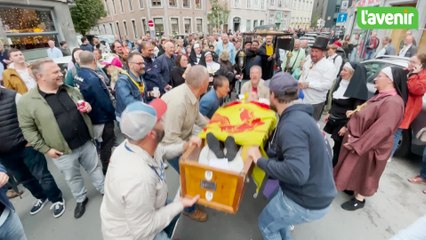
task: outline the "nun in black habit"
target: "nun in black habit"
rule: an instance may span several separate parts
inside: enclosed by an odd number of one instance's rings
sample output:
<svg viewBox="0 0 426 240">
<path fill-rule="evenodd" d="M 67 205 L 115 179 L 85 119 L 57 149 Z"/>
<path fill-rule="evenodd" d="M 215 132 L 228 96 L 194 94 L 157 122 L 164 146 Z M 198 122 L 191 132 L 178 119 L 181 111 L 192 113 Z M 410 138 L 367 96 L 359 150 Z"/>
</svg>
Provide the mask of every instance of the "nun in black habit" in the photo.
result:
<svg viewBox="0 0 426 240">
<path fill-rule="evenodd" d="M 347 116 L 347 112 L 355 109 L 362 104 L 368 99 L 367 78 L 365 67 L 358 63 L 352 62 L 346 62 L 343 67 L 338 81 L 333 90 L 333 94 L 332 105 L 327 118 L 326 116 L 326 124 L 324 128 L 325 132 L 329 133 L 334 141 L 333 154 L 333 166 L 337 165 L 340 150 L 345 132 L 345 126 L 349 119 Z"/>
</svg>

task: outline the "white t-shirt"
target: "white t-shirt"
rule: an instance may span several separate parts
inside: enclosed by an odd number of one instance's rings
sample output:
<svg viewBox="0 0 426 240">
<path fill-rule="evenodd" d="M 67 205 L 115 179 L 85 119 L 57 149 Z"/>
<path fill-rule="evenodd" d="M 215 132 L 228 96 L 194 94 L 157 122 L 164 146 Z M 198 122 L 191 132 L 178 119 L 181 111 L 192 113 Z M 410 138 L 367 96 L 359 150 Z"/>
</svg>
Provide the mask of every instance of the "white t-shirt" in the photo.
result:
<svg viewBox="0 0 426 240">
<path fill-rule="evenodd" d="M 23 70 L 14 69 L 17 71 L 21 78 L 24 82 L 28 90 L 29 90 L 36 87 L 37 86 L 36 82 L 30 74 L 27 68 L 26 68 Z"/>
</svg>

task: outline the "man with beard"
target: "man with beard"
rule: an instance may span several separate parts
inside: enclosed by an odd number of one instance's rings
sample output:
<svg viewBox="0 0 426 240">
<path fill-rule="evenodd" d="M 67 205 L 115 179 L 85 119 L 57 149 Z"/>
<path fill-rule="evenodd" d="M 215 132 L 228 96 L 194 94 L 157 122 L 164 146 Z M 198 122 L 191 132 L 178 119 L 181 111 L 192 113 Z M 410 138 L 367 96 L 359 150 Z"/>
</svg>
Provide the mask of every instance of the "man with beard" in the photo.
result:
<svg viewBox="0 0 426 240">
<path fill-rule="evenodd" d="M 260 43 L 256 40 L 253 40 L 251 45 L 251 49 L 245 51 L 246 55 L 246 65 L 244 71 L 243 79 L 248 80 L 246 79 L 250 79 L 250 71 L 251 67 L 257 65 L 257 66 L 261 66 L 262 65 L 262 61 L 260 56 L 258 55 Z"/>
<path fill-rule="evenodd" d="M 156 87 L 160 90 L 160 94 L 164 94 L 165 90 L 161 87 L 163 82 L 162 77 L 160 73 L 161 69 L 157 62 L 154 58 L 154 45 L 150 42 L 142 42 L 140 46 L 141 48 L 141 54 L 143 58 L 145 65 L 145 73 L 143 74 L 143 78 L 146 85 L 146 89 L 147 93 L 146 100 L 149 101 L 154 98 L 159 97 L 158 93 L 157 93 L 152 90 Z"/>
<path fill-rule="evenodd" d="M 269 83 L 271 108 L 277 112 L 280 117 L 276 130 L 269 145 L 268 158 L 263 158 L 258 148 L 249 148 L 248 155 L 267 175 L 279 181 L 280 188 L 277 193 L 264 208 L 259 218 L 259 226 L 263 239 L 291 239 L 290 232 L 291 226 L 320 219 L 329 211 L 331 203 L 337 193 L 333 180 L 331 158 L 331 152 L 327 151 L 326 142 L 312 116 L 313 110 L 312 106 L 298 103 L 298 83 L 289 73 L 276 73 Z"/>
<path fill-rule="evenodd" d="M 262 75 L 265 80 L 269 79 L 273 76 L 274 72 L 274 65 L 281 66 L 279 59 L 280 59 L 279 55 L 279 51 L 278 50 L 274 48 L 273 37 L 274 36 L 269 35 L 264 39 L 266 40 L 264 44 L 260 47 L 259 52 L 258 54 L 261 56 L 262 60 Z"/>
<path fill-rule="evenodd" d="M 173 202 L 167 203 L 168 188 L 165 178 L 164 162 L 163 158 L 167 159 L 179 155 L 190 145 L 199 143 L 199 140 L 167 145 L 159 145 L 164 135 L 163 116 L 167 108 L 166 103 L 160 99 L 155 99 L 150 105 L 140 102 L 136 102 L 129 105 L 122 114 L 122 119 L 120 123 L 120 129 L 126 137 L 125 141 L 117 147 L 111 158 L 110 169 L 107 173 L 105 184 L 105 194 L 101 206 L 102 233 L 104 239 L 170 239 L 181 211 L 186 207 L 193 206 L 198 199 L 198 195 L 193 198 L 181 198 L 177 194 Z"/>
</svg>

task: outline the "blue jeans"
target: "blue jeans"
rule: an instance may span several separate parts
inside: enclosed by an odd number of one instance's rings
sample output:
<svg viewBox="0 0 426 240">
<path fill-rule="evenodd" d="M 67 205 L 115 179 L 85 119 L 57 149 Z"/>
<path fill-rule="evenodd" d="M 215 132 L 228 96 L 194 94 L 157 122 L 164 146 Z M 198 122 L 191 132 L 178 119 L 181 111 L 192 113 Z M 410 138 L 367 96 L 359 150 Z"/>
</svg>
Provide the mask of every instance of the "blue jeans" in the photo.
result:
<svg viewBox="0 0 426 240">
<path fill-rule="evenodd" d="M 392 158 L 398 146 L 398 142 L 401 140 L 402 136 L 403 129 L 398 128 L 396 132 L 394 134 L 394 142 L 390 157 L 391 158 Z"/>
<path fill-rule="evenodd" d="M 399 232 L 395 236 L 390 239 L 392 240 L 401 240 L 420 239 L 426 239 L 426 230 L 425 232 L 426 226 L 426 215 L 417 220 L 416 222 L 412 224 L 408 227 L 404 229 Z"/>
<path fill-rule="evenodd" d="M 171 166 L 176 170 L 179 175 L 180 175 L 179 162 L 180 156 L 176 157 L 168 161 L 170 165 Z M 185 208 L 184 211 L 188 213 L 190 213 L 194 211 L 195 211 L 196 207 L 195 203 L 192 207 Z"/>
<path fill-rule="evenodd" d="M 31 193 L 37 199 L 47 199 L 53 203 L 60 201 L 62 201 L 62 194 L 48 168 L 45 156 L 31 147 L 24 147 L 11 152 L 13 153 L 2 154 L 0 157 L 0 161 L 17 180 L 18 182 L 23 184 Z"/>
<path fill-rule="evenodd" d="M 14 210 L 11 210 L 6 220 L 0 227 L 0 239 L 6 239 L 21 240 L 25 240 L 27 239 L 21 222 L 18 216 Z"/>
<path fill-rule="evenodd" d="M 422 161 L 422 165 L 420 173 L 420 176 L 424 179 L 426 179 L 426 147 L 425 147 L 423 152 Z"/>
<path fill-rule="evenodd" d="M 369 60 L 369 59 L 373 58 L 376 51 L 375 49 L 367 49 L 366 52 L 366 56 L 365 60 Z"/>
<path fill-rule="evenodd" d="M 290 228 L 291 225 L 299 224 L 313 221 L 322 218 L 329 210 L 330 206 L 320 210 L 312 210 L 304 208 L 293 201 L 284 194 L 280 188 L 276 195 L 271 200 L 263 210 L 259 217 L 259 228 L 264 240 L 287 240 L 291 239 Z"/>
</svg>

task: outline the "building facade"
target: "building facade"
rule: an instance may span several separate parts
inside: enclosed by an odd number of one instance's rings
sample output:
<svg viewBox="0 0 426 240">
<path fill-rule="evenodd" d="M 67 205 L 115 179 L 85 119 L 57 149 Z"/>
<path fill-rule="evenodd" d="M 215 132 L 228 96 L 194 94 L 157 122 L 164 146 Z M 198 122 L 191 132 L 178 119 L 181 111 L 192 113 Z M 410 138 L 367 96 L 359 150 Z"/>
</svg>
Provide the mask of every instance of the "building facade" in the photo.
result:
<svg viewBox="0 0 426 240">
<path fill-rule="evenodd" d="M 47 43 L 50 39 L 55 40 L 57 46 L 60 41 L 67 41 L 70 47 L 74 47 L 78 45 L 74 28 L 69 9 L 69 5 L 67 0 L 2 0 L 0 3 L 0 39 L 6 46 L 21 49 L 25 55 L 27 60 L 47 57 Z"/>
<path fill-rule="evenodd" d="M 239 31 L 243 32 L 252 31 L 255 27 L 265 25 L 267 22 L 267 8 L 265 0 L 231 0 L 229 1 L 223 0 L 219 2 L 229 10 L 229 17 L 227 22 L 227 26 L 224 26 L 224 29 L 229 29 L 234 32 Z"/>
<path fill-rule="evenodd" d="M 293 28 L 297 29 L 301 28 L 304 29 L 308 29 L 311 25 L 311 21 L 314 3 L 314 0 L 293 0 L 291 6 L 291 18 L 290 27 Z"/>
<path fill-rule="evenodd" d="M 153 19 L 155 26 L 155 33 L 162 35 L 168 35 L 196 33 L 203 33 L 207 32 L 207 18 L 208 0 L 103 0 L 107 16 L 98 21 L 98 25 L 95 29 L 98 34 L 108 34 L 115 35 L 116 38 L 122 39 L 126 38 L 134 40 L 139 38 L 149 32 L 148 21 Z"/>
<path fill-rule="evenodd" d="M 265 0 L 263 1 L 267 3 L 268 11 L 267 16 L 269 25 L 275 25 L 276 30 L 287 30 L 291 25 L 291 17 L 293 14 L 292 9 L 293 1 L 291 0 Z"/>
<path fill-rule="evenodd" d="M 314 5 L 313 3 L 311 22 L 311 26 L 317 27 L 318 22 L 319 18 L 323 20 L 327 18 L 325 17 L 326 13 L 327 5 L 328 1 L 326 0 L 314 0 Z"/>
</svg>

